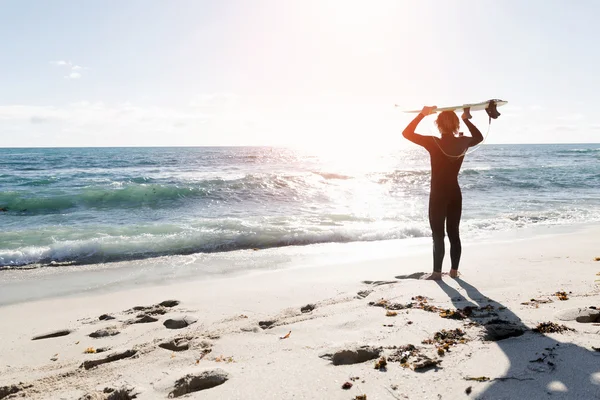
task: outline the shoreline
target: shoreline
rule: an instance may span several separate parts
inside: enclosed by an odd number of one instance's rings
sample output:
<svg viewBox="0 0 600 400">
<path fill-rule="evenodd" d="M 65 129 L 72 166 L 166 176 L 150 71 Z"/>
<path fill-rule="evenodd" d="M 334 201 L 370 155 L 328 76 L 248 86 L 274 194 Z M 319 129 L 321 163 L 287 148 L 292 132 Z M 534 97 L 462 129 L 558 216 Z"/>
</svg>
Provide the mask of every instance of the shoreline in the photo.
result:
<svg viewBox="0 0 600 400">
<path fill-rule="evenodd" d="M 600 226 L 589 226 L 559 235 L 542 235 L 528 239 L 465 245 L 459 281 L 447 278 L 441 283 L 411 279 L 396 279 L 399 275 L 430 271 L 430 251 L 403 256 L 335 263 L 335 256 L 328 265 L 311 263 L 201 280 L 193 280 L 107 292 L 32 301 L 0 307 L 0 355 L 0 387 L 14 385 L 20 393 L 37 399 L 78 398 L 93 392 L 101 400 L 103 388 L 133 388 L 141 399 L 165 398 L 175 390 L 176 381 L 189 374 L 228 375 L 223 384 L 190 396 L 212 399 L 318 398 L 345 399 L 366 393 L 369 399 L 390 398 L 390 391 L 400 398 L 422 399 L 455 398 L 548 398 L 595 398 L 600 396 L 600 374 L 597 367 L 600 329 L 593 324 L 557 319 L 561 312 L 600 304 L 600 290 L 594 281 L 599 270 L 597 239 L 600 234 Z M 440 362 L 439 367 L 420 372 L 390 361 L 385 372 L 372 368 L 376 359 L 336 366 L 323 355 L 364 346 L 380 349 L 378 355 L 393 360 L 394 347 L 413 344 L 420 352 Z M 495 316 L 451 320 L 421 309 L 403 309 L 388 317 L 384 308 L 368 305 L 383 299 L 395 304 L 409 304 L 415 296 L 424 296 L 432 306 L 453 310 L 471 305 L 481 308 L 491 305 Z M 421 343 L 442 329 L 462 329 L 467 342 L 453 345 L 445 356 L 435 355 L 435 345 Z M 483 340 L 490 317 L 508 321 L 526 330 L 523 335 L 498 341 Z M 172 298 L 182 303 L 153 315 L 157 322 L 137 323 L 131 307 L 155 305 Z M 540 335 L 530 330 L 545 320 L 560 323 L 577 331 Z M 164 321 L 185 316 L 194 323 L 179 330 L 165 328 Z M 63 329 L 72 330 L 67 336 L 33 341 L 32 336 Z M 166 350 L 157 344 L 186 340 L 189 349 L 180 351 Z M 85 369 L 85 361 L 104 359 L 106 353 L 124 358 Z M 113 326 L 120 334 L 93 339 L 90 333 Z M 105 354 L 84 354 L 87 348 L 111 347 Z M 564 290 L 570 299 L 560 302 L 553 293 Z M 490 377 L 488 382 L 465 381 L 465 377 Z M 532 298 L 552 301 L 523 306 Z M 115 320 L 98 320 L 103 313 L 114 316 Z M 347 381 L 354 384 L 348 391 L 340 387 Z M 300 310 L 309 303 L 315 307 L 306 313 Z M 545 353 L 543 362 L 531 362 Z M 471 387 L 472 395 L 465 396 L 466 387 Z"/>
<path fill-rule="evenodd" d="M 431 237 L 394 240 L 314 244 L 302 246 L 289 246 L 259 250 L 241 250 L 226 252 L 157 257 L 138 260 L 95 264 L 48 266 L 33 268 L 13 268 L 0 271 L 0 307 L 7 305 L 39 300 L 122 291 L 141 286 L 152 287 L 164 281 L 174 284 L 189 280 L 200 281 L 241 276 L 258 272 L 309 266 L 323 266 L 360 261 L 373 261 L 405 257 L 417 254 L 429 254 L 431 250 Z M 544 225 L 493 232 L 484 236 L 463 238 L 463 248 L 494 243 L 498 244 L 587 231 L 598 226 L 597 222 L 563 225 Z"/>
</svg>

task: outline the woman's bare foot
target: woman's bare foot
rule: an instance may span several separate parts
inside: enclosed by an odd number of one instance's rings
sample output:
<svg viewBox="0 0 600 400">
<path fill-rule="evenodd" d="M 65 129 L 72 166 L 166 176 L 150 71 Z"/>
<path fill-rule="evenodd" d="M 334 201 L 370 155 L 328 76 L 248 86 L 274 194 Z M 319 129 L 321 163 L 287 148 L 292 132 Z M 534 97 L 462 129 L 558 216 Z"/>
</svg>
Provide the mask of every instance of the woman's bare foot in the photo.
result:
<svg viewBox="0 0 600 400">
<path fill-rule="evenodd" d="M 455 279 L 458 278 L 459 274 L 457 269 L 451 269 L 449 274 L 451 278 Z"/>
<path fill-rule="evenodd" d="M 434 272 L 429 275 L 425 275 L 420 279 L 431 280 L 441 280 L 442 278 L 442 273 L 440 272 Z"/>
</svg>

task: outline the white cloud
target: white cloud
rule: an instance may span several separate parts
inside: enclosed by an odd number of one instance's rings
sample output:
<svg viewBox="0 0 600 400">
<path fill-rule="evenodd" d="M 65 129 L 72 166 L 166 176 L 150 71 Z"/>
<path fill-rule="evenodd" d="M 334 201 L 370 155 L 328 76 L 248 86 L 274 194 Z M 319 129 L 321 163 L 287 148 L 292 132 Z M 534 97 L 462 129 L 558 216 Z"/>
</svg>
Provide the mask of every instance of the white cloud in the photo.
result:
<svg viewBox="0 0 600 400">
<path fill-rule="evenodd" d="M 80 79 L 82 76 L 80 70 L 88 69 L 76 64 L 73 64 L 71 61 L 60 60 L 56 61 L 50 61 L 50 64 L 62 68 L 67 68 L 70 72 L 68 75 L 64 76 L 67 79 Z"/>
<path fill-rule="evenodd" d="M 60 61 L 50 61 L 50 64 L 57 66 L 70 66 L 71 64 L 72 63 L 62 60 L 58 60 Z"/>
</svg>

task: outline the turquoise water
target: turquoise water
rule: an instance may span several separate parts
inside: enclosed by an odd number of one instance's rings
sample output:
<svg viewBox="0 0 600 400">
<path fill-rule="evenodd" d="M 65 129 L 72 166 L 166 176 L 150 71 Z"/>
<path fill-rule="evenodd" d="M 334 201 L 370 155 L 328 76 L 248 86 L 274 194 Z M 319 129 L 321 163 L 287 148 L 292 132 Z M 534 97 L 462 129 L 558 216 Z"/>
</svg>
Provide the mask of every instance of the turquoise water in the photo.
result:
<svg viewBox="0 0 600 400">
<path fill-rule="evenodd" d="M 68 264 L 86 264 L 172 255 L 333 242 L 373 241 L 429 236 L 427 205 L 429 177 L 427 152 L 419 148 L 373 153 L 359 153 L 340 149 L 331 153 L 260 147 L 216 148 L 108 148 L 0 149 L 0 268 L 9 268 L 29 265 Z M 556 225 L 600 220 L 600 144 L 574 144 L 570 145 L 485 145 L 466 157 L 460 178 L 463 195 L 463 235 L 472 236 L 540 224 Z"/>
</svg>

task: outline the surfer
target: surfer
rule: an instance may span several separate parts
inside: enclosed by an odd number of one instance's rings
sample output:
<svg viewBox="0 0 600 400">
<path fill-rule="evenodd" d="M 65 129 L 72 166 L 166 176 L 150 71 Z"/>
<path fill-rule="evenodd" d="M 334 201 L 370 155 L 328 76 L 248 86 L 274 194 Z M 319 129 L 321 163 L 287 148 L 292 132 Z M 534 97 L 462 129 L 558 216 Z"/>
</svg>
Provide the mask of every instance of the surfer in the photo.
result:
<svg viewBox="0 0 600 400">
<path fill-rule="evenodd" d="M 430 153 L 431 171 L 431 182 L 429 202 L 429 219 L 433 240 L 433 272 L 427 279 L 438 280 L 442 278 L 442 264 L 445 253 L 444 237 L 445 239 L 444 227 L 447 232 L 450 244 L 451 267 L 450 274 L 452 278 L 458 277 L 458 269 L 462 250 L 459 232 L 459 227 L 462 209 L 462 196 L 458 180 L 458 175 L 467 149 L 478 144 L 484 140 L 480 131 L 470 120 L 469 109 L 465 109 L 461 117 L 471 133 L 471 137 L 463 136 L 457 137 L 460 124 L 459 118 L 454 111 L 445 111 L 440 113 L 436 120 L 436 124 L 441 134 L 441 139 L 431 136 L 426 136 L 415 133 L 416 127 L 424 117 L 435 112 L 436 107 L 425 107 L 403 131 L 403 137 L 423 147 Z"/>
</svg>

